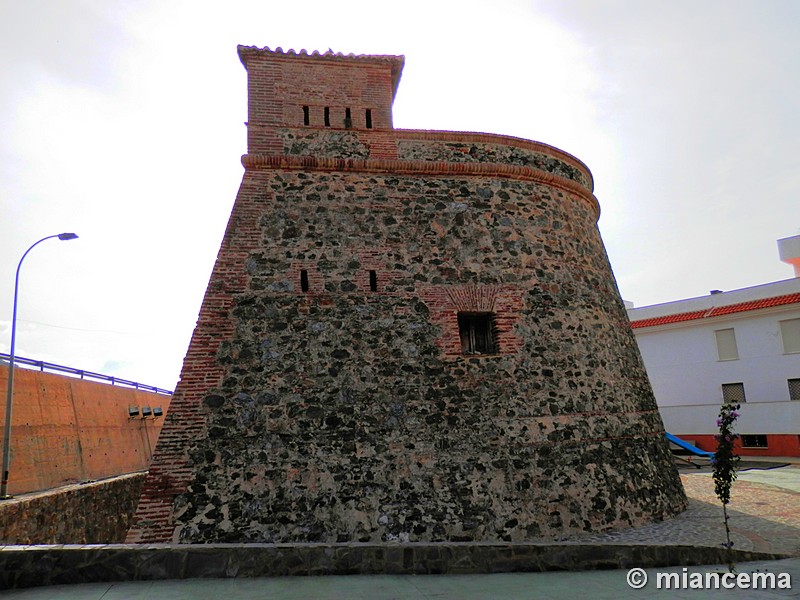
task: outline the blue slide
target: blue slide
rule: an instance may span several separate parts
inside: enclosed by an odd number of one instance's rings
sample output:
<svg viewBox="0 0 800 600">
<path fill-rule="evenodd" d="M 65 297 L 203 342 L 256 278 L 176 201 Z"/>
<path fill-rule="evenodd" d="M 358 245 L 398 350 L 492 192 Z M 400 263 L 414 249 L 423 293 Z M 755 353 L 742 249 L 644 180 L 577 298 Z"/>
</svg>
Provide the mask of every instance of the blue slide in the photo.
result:
<svg viewBox="0 0 800 600">
<path fill-rule="evenodd" d="M 695 455 L 711 459 L 714 457 L 714 453 L 702 450 L 693 445 L 667 432 L 666 435 L 668 441 Z"/>
</svg>

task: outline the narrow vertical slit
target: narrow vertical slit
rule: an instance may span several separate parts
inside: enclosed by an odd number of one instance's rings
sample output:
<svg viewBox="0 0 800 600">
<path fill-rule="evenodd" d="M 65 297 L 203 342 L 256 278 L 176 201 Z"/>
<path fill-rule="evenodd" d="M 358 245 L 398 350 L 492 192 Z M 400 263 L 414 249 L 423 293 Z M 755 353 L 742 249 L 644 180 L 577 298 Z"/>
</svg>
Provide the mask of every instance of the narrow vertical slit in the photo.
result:
<svg viewBox="0 0 800 600">
<path fill-rule="evenodd" d="M 346 107 L 345 112 L 345 118 L 344 122 L 345 128 L 349 128 L 348 129 L 352 127 L 352 122 L 351 109 Z"/>
<path fill-rule="evenodd" d="M 300 279 L 301 289 L 304 293 L 309 291 L 309 285 L 308 274 L 307 270 L 304 269 L 300 271 Z"/>
<path fill-rule="evenodd" d="M 370 270 L 369 273 L 370 290 L 374 292 L 378 291 L 377 290 L 377 274 L 375 270 Z"/>
<path fill-rule="evenodd" d="M 328 127 L 330 126 L 330 108 L 325 106 L 324 111 L 324 124 L 327 128 Z"/>
<path fill-rule="evenodd" d="M 306 126 L 310 125 L 310 117 L 309 106 L 303 106 L 304 120 L 304 125 Z"/>
<path fill-rule="evenodd" d="M 366 109 L 366 128 L 371 129 L 372 127 L 372 113 L 371 109 Z"/>
</svg>

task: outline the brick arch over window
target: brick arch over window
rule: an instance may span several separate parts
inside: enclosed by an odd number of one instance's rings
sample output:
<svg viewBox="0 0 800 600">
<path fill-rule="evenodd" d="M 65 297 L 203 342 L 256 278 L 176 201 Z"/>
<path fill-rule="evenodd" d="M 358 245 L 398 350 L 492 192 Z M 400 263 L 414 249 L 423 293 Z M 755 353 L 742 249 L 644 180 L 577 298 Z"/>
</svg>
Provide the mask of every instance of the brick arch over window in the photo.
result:
<svg viewBox="0 0 800 600">
<path fill-rule="evenodd" d="M 492 313 L 495 309 L 495 305 L 500 288 L 496 285 L 490 285 L 468 284 L 469 285 L 453 286 L 447 289 L 447 294 L 452 304 L 458 312 L 483 313 Z"/>
</svg>

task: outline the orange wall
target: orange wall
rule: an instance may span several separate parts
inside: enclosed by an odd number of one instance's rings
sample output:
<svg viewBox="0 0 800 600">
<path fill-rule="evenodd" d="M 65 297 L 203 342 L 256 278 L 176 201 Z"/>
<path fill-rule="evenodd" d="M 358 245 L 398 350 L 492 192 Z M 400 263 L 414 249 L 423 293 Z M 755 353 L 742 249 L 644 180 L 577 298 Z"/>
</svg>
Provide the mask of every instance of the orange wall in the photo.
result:
<svg viewBox="0 0 800 600">
<path fill-rule="evenodd" d="M 163 418 L 128 418 L 128 406 L 160 406 L 166 415 L 171 397 L 103 383 L 17 368 L 14 375 L 9 493 L 18 494 L 60 486 L 69 483 L 97 479 L 147 469 L 163 422 Z M 0 367 L 0 425 L 0 439 L 5 425 L 5 397 L 8 369 L 6 364 Z"/>
<path fill-rule="evenodd" d="M 734 443 L 735 452 L 742 456 L 800 457 L 800 435 L 792 434 L 766 434 L 768 447 L 764 448 L 745 448 L 741 446 L 741 438 Z M 700 449 L 712 452 L 716 451 L 717 443 L 713 434 L 674 434 L 678 437 L 695 444 Z"/>
</svg>

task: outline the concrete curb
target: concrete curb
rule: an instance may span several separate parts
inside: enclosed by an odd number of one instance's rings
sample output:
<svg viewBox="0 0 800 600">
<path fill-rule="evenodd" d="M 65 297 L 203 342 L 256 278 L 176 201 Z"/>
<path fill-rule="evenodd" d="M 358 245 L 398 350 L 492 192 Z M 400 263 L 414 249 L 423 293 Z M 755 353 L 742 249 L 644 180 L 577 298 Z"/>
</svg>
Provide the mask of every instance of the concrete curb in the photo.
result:
<svg viewBox="0 0 800 600">
<path fill-rule="evenodd" d="M 715 547 L 676 545 L 552 543 L 543 542 L 486 544 L 466 543 L 352 544 L 312 544 L 104 545 L 0 546 L 0 589 L 22 588 L 46 585 L 145 580 L 321 575 L 424 574 L 464 574 L 642 568 L 726 563 L 725 549 Z M 787 558 L 778 554 L 733 550 L 734 562 L 766 561 Z"/>
</svg>

